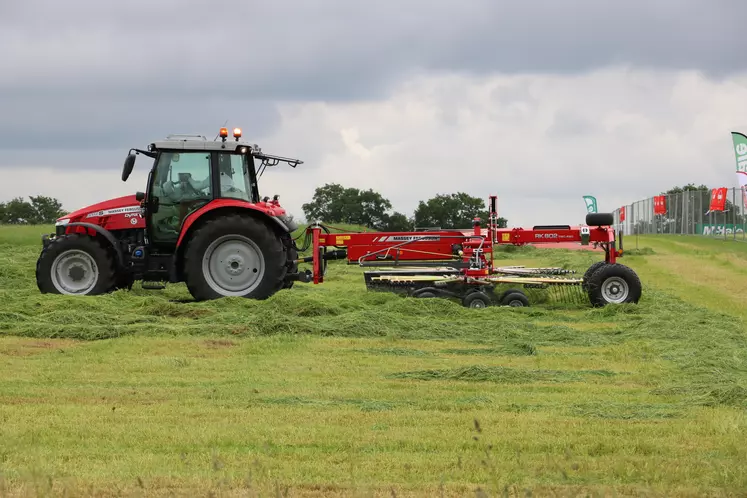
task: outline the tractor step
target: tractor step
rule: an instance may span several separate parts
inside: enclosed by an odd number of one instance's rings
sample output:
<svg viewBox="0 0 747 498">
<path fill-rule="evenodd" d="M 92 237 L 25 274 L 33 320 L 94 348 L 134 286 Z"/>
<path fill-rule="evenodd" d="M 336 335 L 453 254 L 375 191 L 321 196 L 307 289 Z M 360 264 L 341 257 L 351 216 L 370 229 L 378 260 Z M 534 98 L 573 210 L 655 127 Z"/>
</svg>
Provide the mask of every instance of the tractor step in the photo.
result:
<svg viewBox="0 0 747 498">
<path fill-rule="evenodd" d="M 141 284 L 141 288 L 145 290 L 160 290 L 165 289 L 166 285 L 162 283 L 148 283 L 144 282 Z"/>
</svg>

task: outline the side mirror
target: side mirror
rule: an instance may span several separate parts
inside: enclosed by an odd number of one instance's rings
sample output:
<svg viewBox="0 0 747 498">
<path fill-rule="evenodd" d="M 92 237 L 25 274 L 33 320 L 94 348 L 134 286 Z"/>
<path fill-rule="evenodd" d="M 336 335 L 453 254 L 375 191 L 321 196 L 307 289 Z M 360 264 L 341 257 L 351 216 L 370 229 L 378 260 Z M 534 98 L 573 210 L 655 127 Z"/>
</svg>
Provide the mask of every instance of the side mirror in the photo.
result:
<svg viewBox="0 0 747 498">
<path fill-rule="evenodd" d="M 136 158 L 136 154 L 130 152 L 126 158 L 124 164 L 122 174 L 122 181 L 126 181 L 130 175 L 133 169 Z"/>
</svg>

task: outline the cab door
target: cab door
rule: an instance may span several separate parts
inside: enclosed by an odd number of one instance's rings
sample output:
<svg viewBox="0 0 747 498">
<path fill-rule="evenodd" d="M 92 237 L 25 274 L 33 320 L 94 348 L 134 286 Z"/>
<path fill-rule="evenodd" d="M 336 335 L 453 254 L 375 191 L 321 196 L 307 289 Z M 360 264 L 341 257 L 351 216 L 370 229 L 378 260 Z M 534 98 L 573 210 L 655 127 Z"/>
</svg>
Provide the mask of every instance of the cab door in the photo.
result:
<svg viewBox="0 0 747 498">
<path fill-rule="evenodd" d="M 177 242 L 183 221 L 190 214 L 210 202 L 213 198 L 212 152 L 207 151 L 161 151 L 158 155 L 152 177 L 146 210 L 146 221 L 150 242 L 160 246 L 174 246 Z"/>
</svg>

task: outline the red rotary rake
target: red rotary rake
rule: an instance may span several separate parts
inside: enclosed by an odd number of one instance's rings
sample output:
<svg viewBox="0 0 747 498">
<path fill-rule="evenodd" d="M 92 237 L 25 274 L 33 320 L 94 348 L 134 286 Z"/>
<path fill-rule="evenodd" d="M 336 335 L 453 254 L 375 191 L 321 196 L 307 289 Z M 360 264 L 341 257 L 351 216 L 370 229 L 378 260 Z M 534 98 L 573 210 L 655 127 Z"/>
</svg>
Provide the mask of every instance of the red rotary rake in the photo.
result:
<svg viewBox="0 0 747 498">
<path fill-rule="evenodd" d="M 303 251 L 312 248 L 312 255 L 299 261 L 312 263 L 314 269 L 307 272 L 307 280 L 317 284 L 324 282 L 327 260 L 346 258 L 349 264 L 357 264 L 362 267 L 377 267 L 382 269 L 365 271 L 364 276 L 367 289 L 395 292 L 418 298 L 441 297 L 460 300 L 467 307 L 484 307 L 494 304 L 513 306 L 529 306 L 527 293 L 515 287 L 521 286 L 525 289 L 550 289 L 563 300 L 576 300 L 579 296 L 578 290 L 584 291 L 593 306 L 602 306 L 612 303 L 637 303 L 641 295 L 641 283 L 633 270 L 616 262 L 622 255 L 622 233 L 617 245 L 612 215 L 607 213 L 589 213 L 584 226 L 559 225 L 504 229 L 497 228 L 497 196 L 491 196 L 487 230 L 482 228 L 480 219 L 475 218 L 472 231 L 446 230 L 411 232 L 332 233 L 324 224 L 316 223 L 307 228 Z M 582 278 L 562 277 L 576 272 L 562 268 L 528 268 L 521 266 L 495 267 L 494 262 L 494 248 L 500 245 L 550 244 L 572 242 L 604 248 L 605 259 L 590 266 Z M 495 290 L 500 285 L 511 287 L 496 297 Z"/>
</svg>

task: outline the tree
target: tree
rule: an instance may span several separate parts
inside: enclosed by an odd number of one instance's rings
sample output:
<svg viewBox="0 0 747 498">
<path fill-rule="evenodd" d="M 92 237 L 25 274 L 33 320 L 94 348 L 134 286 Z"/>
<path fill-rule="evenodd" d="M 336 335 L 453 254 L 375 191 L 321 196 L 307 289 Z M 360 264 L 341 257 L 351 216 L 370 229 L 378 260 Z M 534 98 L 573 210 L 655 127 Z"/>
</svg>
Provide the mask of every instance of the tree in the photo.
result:
<svg viewBox="0 0 747 498">
<path fill-rule="evenodd" d="M 66 212 L 61 209 L 61 204 L 57 199 L 44 196 L 30 196 L 31 203 L 21 197 L 17 197 L 5 203 L 0 203 L 0 223 L 7 224 L 49 224 L 53 223 Z"/>
<path fill-rule="evenodd" d="M 395 212 L 391 215 L 387 215 L 385 221 L 383 230 L 388 231 L 400 232 L 403 231 L 414 231 L 414 224 L 412 219 L 408 219 L 405 215 L 399 212 Z"/>
<path fill-rule="evenodd" d="M 338 184 L 325 184 L 324 186 L 316 188 L 311 202 L 303 204 L 302 209 L 308 221 L 318 220 L 330 223 L 341 223 L 361 225 L 375 230 L 389 230 L 392 223 L 402 224 L 404 216 L 396 212 L 390 215 L 386 212 L 392 208 L 391 202 L 380 194 L 371 189 L 361 190 L 354 188 L 346 188 Z"/>
<path fill-rule="evenodd" d="M 34 222 L 38 224 L 48 224 L 53 223 L 60 217 L 65 214 L 59 201 L 54 198 L 43 196 L 30 196 L 31 203 L 34 213 Z"/>
<path fill-rule="evenodd" d="M 688 192 L 693 191 L 705 191 L 710 193 L 710 189 L 705 185 L 701 184 L 702 185 L 696 187 L 692 182 L 682 187 L 677 186 L 669 189 L 668 191 L 661 193 L 661 195 L 670 195 L 682 193 L 688 191 Z"/>
<path fill-rule="evenodd" d="M 472 227 L 473 218 L 478 217 L 482 220 L 483 225 L 487 224 L 489 214 L 485 206 L 485 201 L 462 192 L 447 194 L 439 194 L 427 201 L 420 201 L 414 215 L 415 225 L 419 227 L 466 228 Z M 507 220 L 501 217 L 497 219 L 499 228 L 506 228 Z"/>
<path fill-rule="evenodd" d="M 36 220 L 36 214 L 32 205 L 21 197 L 16 197 L 5 204 L 3 223 L 14 224 L 33 224 Z"/>
</svg>

